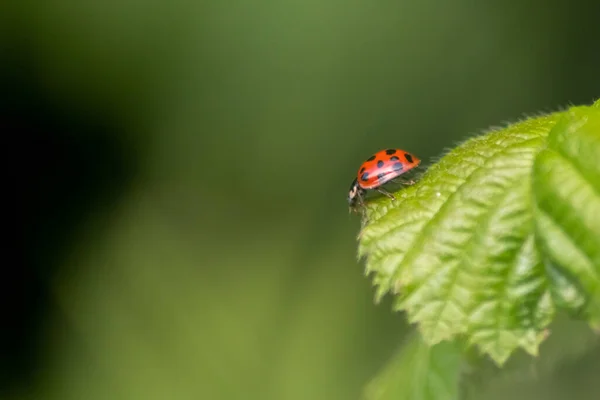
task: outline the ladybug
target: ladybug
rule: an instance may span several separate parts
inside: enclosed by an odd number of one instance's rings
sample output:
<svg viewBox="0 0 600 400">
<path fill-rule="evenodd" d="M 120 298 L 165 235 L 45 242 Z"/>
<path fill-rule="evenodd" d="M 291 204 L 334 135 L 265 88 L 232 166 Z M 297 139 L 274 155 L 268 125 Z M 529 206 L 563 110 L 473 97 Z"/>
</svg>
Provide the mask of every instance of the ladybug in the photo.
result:
<svg viewBox="0 0 600 400">
<path fill-rule="evenodd" d="M 353 181 L 349 191 L 347 200 L 352 210 L 357 202 L 364 207 L 364 201 L 363 197 L 367 190 L 375 190 L 395 201 L 395 197 L 380 186 L 397 178 L 401 175 L 413 169 L 419 165 L 421 160 L 412 154 L 400 149 L 386 149 L 378 152 L 367 159 L 360 167 L 358 171 L 357 176 Z M 414 181 L 403 181 L 404 184 L 414 184 Z"/>
</svg>

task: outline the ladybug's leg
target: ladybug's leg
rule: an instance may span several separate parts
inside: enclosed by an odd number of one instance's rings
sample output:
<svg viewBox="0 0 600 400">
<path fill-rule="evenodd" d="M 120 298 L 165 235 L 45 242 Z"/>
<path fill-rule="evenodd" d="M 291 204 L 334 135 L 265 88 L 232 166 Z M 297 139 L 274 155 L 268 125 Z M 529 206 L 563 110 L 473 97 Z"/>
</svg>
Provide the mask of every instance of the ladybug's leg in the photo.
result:
<svg viewBox="0 0 600 400">
<path fill-rule="evenodd" d="M 350 213 L 354 212 L 358 212 L 359 208 L 360 209 L 364 210 L 365 208 L 364 200 L 360 191 L 357 191 L 354 199 L 352 203 L 349 207 L 349 209 Z"/>
<path fill-rule="evenodd" d="M 365 204 L 363 196 L 364 192 L 362 191 L 358 191 L 357 194 L 358 201 L 360 205 L 361 215 L 362 213 L 362 222 L 361 222 L 363 226 L 368 222 L 367 210 Z"/>
<path fill-rule="evenodd" d="M 393 200 L 395 200 L 395 196 L 384 189 L 379 187 L 380 188 L 376 188 L 377 191 L 382 194 L 387 196 L 388 197 Z"/>
<path fill-rule="evenodd" d="M 365 207 L 364 199 L 363 198 L 362 193 L 360 190 L 357 192 L 357 196 L 358 202 L 359 202 L 361 207 L 364 209 Z"/>
</svg>

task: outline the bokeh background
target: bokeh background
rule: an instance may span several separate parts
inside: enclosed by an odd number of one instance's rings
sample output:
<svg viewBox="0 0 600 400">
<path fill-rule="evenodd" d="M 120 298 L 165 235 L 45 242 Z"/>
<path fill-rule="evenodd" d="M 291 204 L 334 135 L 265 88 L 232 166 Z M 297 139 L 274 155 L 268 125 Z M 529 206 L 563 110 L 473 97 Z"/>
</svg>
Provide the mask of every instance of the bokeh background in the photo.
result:
<svg viewBox="0 0 600 400">
<path fill-rule="evenodd" d="M 360 162 L 380 148 L 401 147 L 418 155 L 428 164 L 458 142 L 487 128 L 529 115 L 593 101 L 600 95 L 600 7 L 596 1 L 543 1 L 257 0 L 145 1 L 7 0 L 0 2 L 0 128 L 4 140 L 5 246 L 1 284 L 0 399 L 262 399 L 266 400 L 359 399 L 364 385 L 382 368 L 410 331 L 402 315 L 391 313 L 389 299 L 376 307 L 371 286 L 355 256 L 359 217 L 349 216 L 345 196 Z M 597 399 L 600 347 L 582 326 L 564 323 L 555 329 L 560 334 L 541 347 L 556 358 L 530 364 L 508 380 L 489 373 L 479 398 Z"/>
</svg>

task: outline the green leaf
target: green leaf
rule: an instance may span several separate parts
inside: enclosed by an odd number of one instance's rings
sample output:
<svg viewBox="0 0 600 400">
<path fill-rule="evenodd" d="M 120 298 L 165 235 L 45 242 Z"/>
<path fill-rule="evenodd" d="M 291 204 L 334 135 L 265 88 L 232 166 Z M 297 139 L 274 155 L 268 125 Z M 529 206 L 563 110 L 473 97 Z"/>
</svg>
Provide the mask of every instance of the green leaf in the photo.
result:
<svg viewBox="0 0 600 400">
<path fill-rule="evenodd" d="M 397 192 L 395 202 L 383 196 L 367 203 L 365 213 L 366 221 L 359 236 L 359 256 L 366 256 L 366 273 L 373 273 L 377 302 L 388 291 L 395 295 L 395 309 L 406 311 L 410 322 L 417 324 L 426 343 L 431 345 L 462 335 L 501 366 L 516 348 L 522 348 L 532 355 L 537 354 L 539 344 L 546 335 L 545 328 L 553 318 L 554 310 L 542 261 L 535 245 L 531 191 L 531 169 L 537 153 L 545 146 L 548 133 L 561 115 L 556 113 L 525 121 L 470 139 L 450 152 L 428 170 L 417 184 Z"/>
<path fill-rule="evenodd" d="M 540 152 L 535 161 L 533 172 L 533 188 L 535 203 L 535 225 L 540 248 L 543 252 L 548 274 L 552 282 L 552 294 L 555 302 L 573 313 L 584 316 L 593 327 L 600 330 L 600 110 L 600 100 L 592 107 L 579 107 L 569 110 L 556 125 L 549 135 L 547 148 Z"/>
<path fill-rule="evenodd" d="M 407 343 L 394 355 L 392 359 L 379 375 L 368 384 L 365 390 L 365 399 L 370 400 L 447 400 L 458 399 L 460 370 L 461 364 L 461 351 L 456 344 L 447 342 L 431 347 L 422 341 L 419 335 L 413 335 Z"/>
<path fill-rule="evenodd" d="M 595 348 L 598 342 L 597 337 L 589 328 L 587 324 L 579 321 L 575 321 L 560 313 L 549 327 L 551 333 L 541 346 L 539 356 L 535 358 L 529 357 L 525 354 L 514 354 L 502 368 L 470 352 L 463 355 L 464 365 L 461 377 L 461 399 L 465 400 L 470 399 L 477 400 L 491 397 L 498 398 L 499 393 L 515 386 L 545 379 L 552 379 L 557 374 L 561 374 L 563 366 L 575 363 Z"/>
</svg>

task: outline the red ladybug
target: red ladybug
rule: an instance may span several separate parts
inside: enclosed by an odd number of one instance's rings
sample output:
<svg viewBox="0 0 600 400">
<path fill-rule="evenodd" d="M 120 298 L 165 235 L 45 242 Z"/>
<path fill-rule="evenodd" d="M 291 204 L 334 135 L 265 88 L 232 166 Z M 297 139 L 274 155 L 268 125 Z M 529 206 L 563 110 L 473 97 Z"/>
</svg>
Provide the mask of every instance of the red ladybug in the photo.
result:
<svg viewBox="0 0 600 400">
<path fill-rule="evenodd" d="M 395 200 L 395 197 L 380 186 L 395 179 L 401 175 L 414 168 L 420 164 L 421 160 L 412 154 L 400 149 L 386 149 L 378 152 L 371 156 L 361 165 L 348 193 L 348 202 L 351 208 L 355 207 L 357 201 L 361 206 L 365 206 L 363 197 L 367 190 L 375 190 Z M 401 182 L 407 184 L 414 184 L 414 180 Z"/>
</svg>

